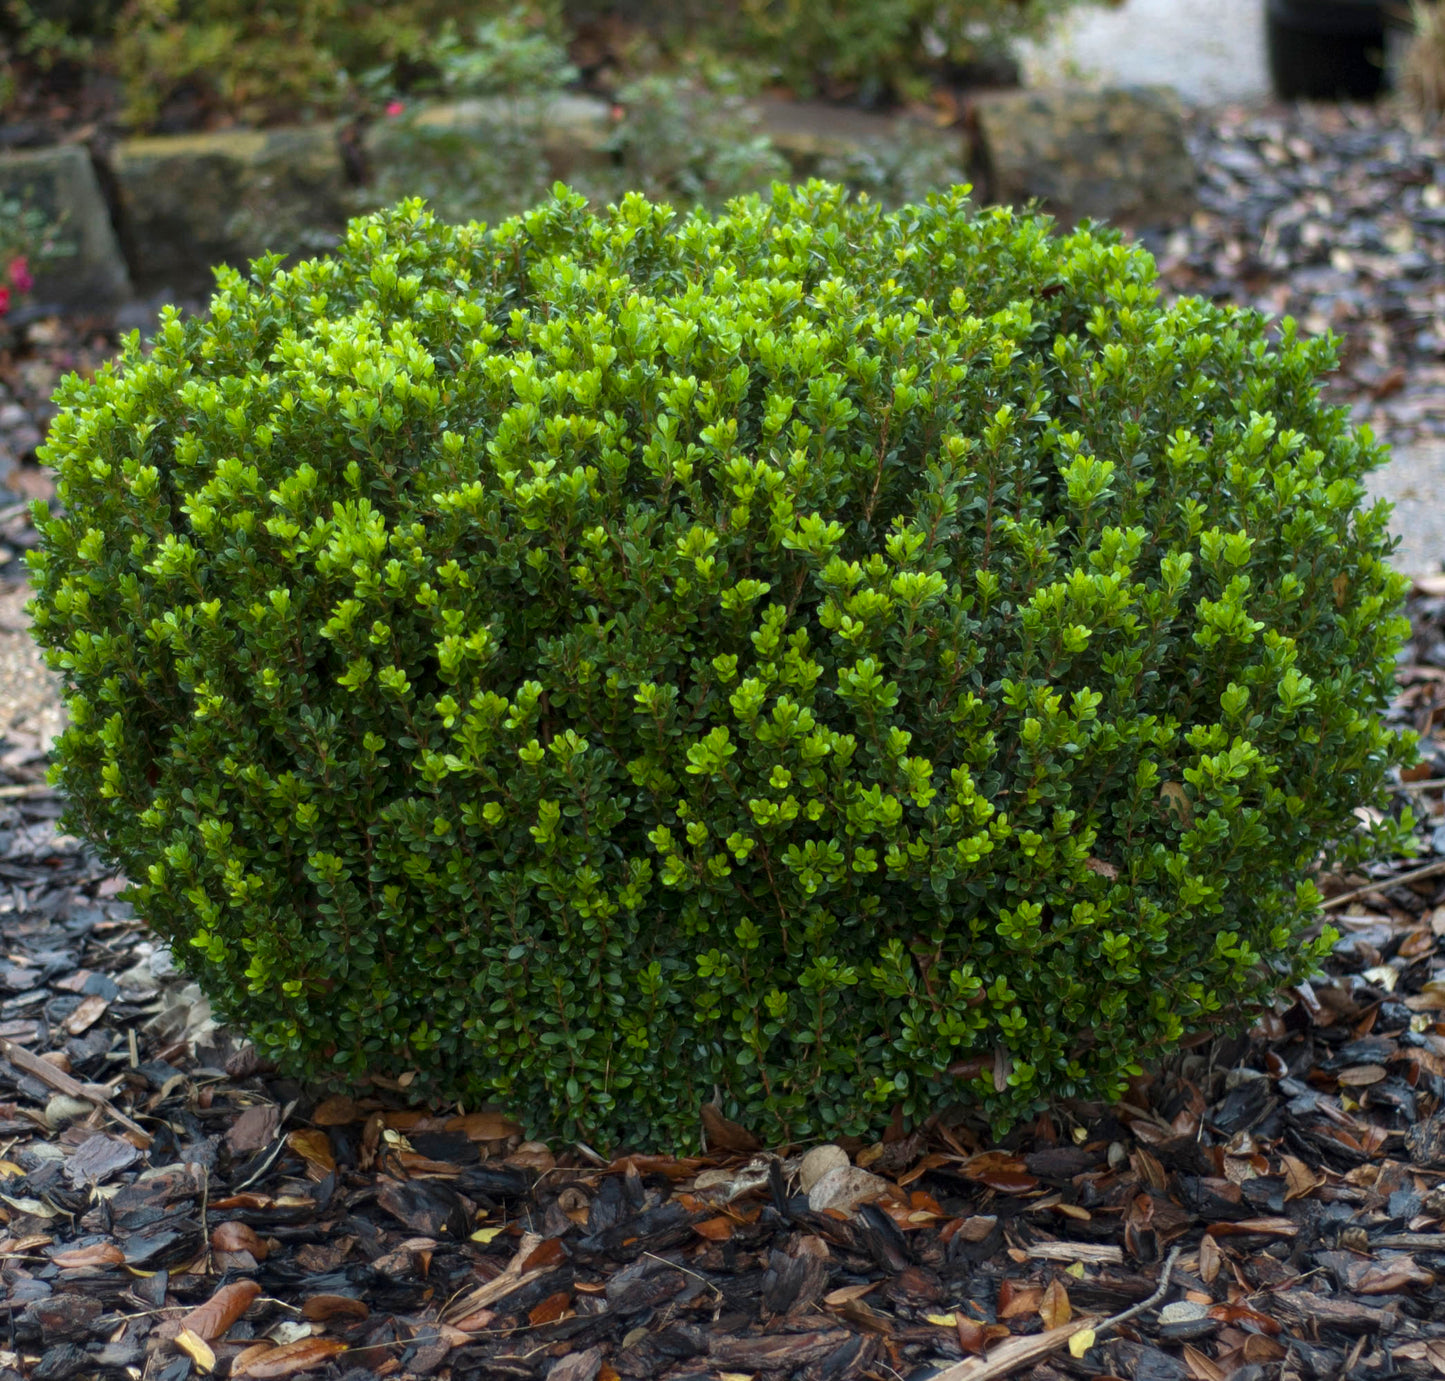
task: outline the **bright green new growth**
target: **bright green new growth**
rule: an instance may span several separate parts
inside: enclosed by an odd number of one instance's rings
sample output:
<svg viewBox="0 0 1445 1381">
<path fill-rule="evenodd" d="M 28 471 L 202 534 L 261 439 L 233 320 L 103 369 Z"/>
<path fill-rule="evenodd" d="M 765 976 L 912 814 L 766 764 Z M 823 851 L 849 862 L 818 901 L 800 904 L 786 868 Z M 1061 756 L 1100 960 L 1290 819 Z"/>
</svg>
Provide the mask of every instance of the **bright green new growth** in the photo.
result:
<svg viewBox="0 0 1445 1381">
<path fill-rule="evenodd" d="M 416 202 L 354 224 L 336 258 L 221 275 L 208 319 L 165 319 L 147 355 L 133 337 L 118 368 L 64 382 L 47 450 L 63 503 L 33 560 L 35 633 L 68 685 L 72 724 L 56 750 L 70 821 L 134 879 L 133 901 L 266 1054 L 307 1075 L 420 1072 L 413 1089 L 498 1101 L 542 1132 L 654 1144 L 692 1140 L 705 1100 L 769 1135 L 861 1131 L 898 1105 L 915 1118 L 962 1099 L 1004 1123 L 1054 1097 L 1116 1094 L 1145 1053 L 1305 975 L 1318 959 L 1313 863 L 1343 840 L 1407 746 L 1380 725 L 1401 628 L 1384 506 L 1358 507 L 1381 450 L 1315 397 L 1332 348 L 1284 329 L 1272 348 L 1258 315 L 1192 300 L 1160 308 L 1149 255 L 1095 230 L 1053 239 L 1046 220 L 968 205 L 964 188 L 888 215 L 819 183 L 687 218 L 635 196 L 598 218 L 570 193 L 498 228 L 442 226 Z"/>
</svg>

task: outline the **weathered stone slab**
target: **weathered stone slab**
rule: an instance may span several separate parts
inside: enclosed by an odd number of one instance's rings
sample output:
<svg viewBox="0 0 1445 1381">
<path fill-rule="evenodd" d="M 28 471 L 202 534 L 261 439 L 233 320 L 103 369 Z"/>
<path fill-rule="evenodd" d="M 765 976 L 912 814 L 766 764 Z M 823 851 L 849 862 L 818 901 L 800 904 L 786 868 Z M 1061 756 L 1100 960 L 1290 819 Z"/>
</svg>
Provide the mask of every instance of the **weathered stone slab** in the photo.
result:
<svg viewBox="0 0 1445 1381">
<path fill-rule="evenodd" d="M 211 265 L 223 262 L 243 268 L 250 259 L 267 252 L 312 254 L 332 246 L 348 216 L 346 178 L 335 126 L 325 123 L 316 127 L 255 131 L 228 131 L 122 141 L 112 156 L 126 248 L 134 278 L 142 289 L 206 290 L 212 284 Z"/>
<path fill-rule="evenodd" d="M 979 190 L 994 202 L 1020 204 L 1035 198 L 1067 224 L 1088 217 L 1136 226 L 1178 219 L 1192 208 L 1197 173 L 1187 146 L 1183 114 L 1176 97 L 1168 88 L 1139 87 L 1092 91 L 1065 88 L 990 94 L 977 102 L 978 154 L 985 184 Z"/>
<path fill-rule="evenodd" d="M 130 286 L 125 261 L 113 230 L 109 209 L 86 148 L 72 144 L 0 155 L 0 195 L 39 208 L 44 215 L 59 222 L 61 237 L 70 251 L 46 266 L 35 284 L 34 300 L 74 309 L 107 308 L 129 296 Z"/>
<path fill-rule="evenodd" d="M 445 218 L 496 221 L 544 195 L 554 180 L 566 180 L 587 167 L 609 164 L 612 123 L 608 103 L 585 95 L 559 93 L 542 97 L 482 97 L 434 104 L 399 117 L 378 121 L 368 129 L 362 146 L 370 177 L 365 204 L 389 204 L 411 195 L 424 196 Z"/>
</svg>

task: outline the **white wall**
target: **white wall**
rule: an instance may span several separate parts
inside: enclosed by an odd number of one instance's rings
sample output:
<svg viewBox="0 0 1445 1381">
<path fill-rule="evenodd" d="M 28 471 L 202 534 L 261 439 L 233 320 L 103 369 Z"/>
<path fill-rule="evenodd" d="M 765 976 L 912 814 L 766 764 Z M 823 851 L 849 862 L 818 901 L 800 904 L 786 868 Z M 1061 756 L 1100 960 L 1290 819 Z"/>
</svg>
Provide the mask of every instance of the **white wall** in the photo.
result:
<svg viewBox="0 0 1445 1381">
<path fill-rule="evenodd" d="M 1073 79 L 1104 85 L 1165 84 L 1174 87 L 1189 104 L 1208 105 L 1263 98 L 1269 94 L 1263 31 L 1263 0 L 1128 0 L 1115 8 L 1084 5 L 1064 16 L 1046 42 L 1022 53 L 1026 83 L 1032 85 Z"/>
</svg>

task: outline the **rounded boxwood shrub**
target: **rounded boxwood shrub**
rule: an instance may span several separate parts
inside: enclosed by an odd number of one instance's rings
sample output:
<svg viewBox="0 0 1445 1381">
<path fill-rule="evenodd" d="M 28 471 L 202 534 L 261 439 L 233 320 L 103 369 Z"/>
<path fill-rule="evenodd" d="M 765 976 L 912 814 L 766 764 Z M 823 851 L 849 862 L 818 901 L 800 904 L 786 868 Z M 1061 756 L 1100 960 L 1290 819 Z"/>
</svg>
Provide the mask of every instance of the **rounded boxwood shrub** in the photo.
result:
<svg viewBox="0 0 1445 1381">
<path fill-rule="evenodd" d="M 1116 1094 L 1143 1055 L 1301 978 L 1322 954 L 1311 868 L 1338 847 L 1407 745 L 1380 726 L 1401 627 L 1384 506 L 1359 506 L 1379 448 L 1316 398 L 1331 346 L 1194 299 L 1161 307 L 1149 255 L 1093 228 L 1055 239 L 1045 218 L 971 207 L 962 188 L 888 215 L 817 183 L 688 217 L 635 196 L 597 217 L 572 193 L 497 227 L 439 225 L 418 202 L 354 223 L 335 258 L 223 272 L 205 318 L 164 317 L 148 350 L 132 337 L 116 367 L 63 383 L 48 446 L 61 500 L 33 560 L 35 633 L 67 684 L 72 723 L 56 750 L 71 823 L 127 872 L 136 906 L 264 1052 L 307 1076 L 411 1075 L 413 1091 L 500 1102 L 541 1131 L 617 1141 L 691 1140 L 703 1101 L 775 1136 L 863 1130 L 899 1106 L 914 1118 L 961 1100 L 1002 1124 L 1056 1097 Z"/>
</svg>

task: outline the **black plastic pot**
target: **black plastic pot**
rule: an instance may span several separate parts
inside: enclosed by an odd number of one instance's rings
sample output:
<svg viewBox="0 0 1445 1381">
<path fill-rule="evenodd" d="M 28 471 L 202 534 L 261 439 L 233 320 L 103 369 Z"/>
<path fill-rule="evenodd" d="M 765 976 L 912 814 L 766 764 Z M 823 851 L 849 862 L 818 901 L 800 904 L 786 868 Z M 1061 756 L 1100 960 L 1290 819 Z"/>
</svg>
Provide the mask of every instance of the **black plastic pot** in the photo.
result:
<svg viewBox="0 0 1445 1381">
<path fill-rule="evenodd" d="M 1268 57 L 1275 94 L 1286 99 L 1371 99 L 1379 95 L 1386 82 L 1384 55 L 1386 18 L 1381 0 L 1266 0 L 1265 16 Z"/>
</svg>

